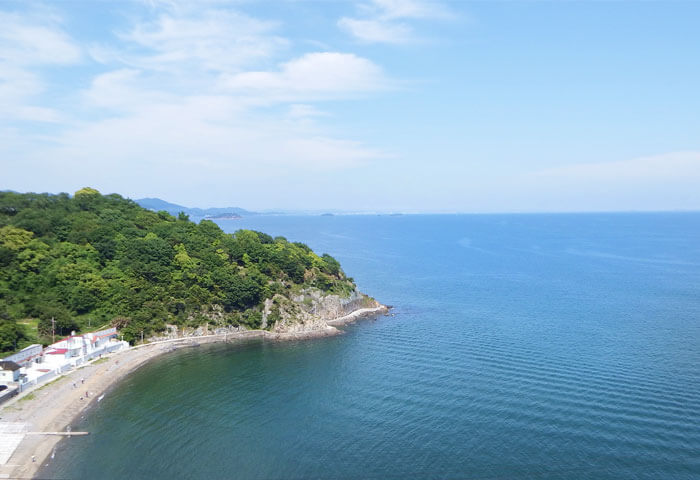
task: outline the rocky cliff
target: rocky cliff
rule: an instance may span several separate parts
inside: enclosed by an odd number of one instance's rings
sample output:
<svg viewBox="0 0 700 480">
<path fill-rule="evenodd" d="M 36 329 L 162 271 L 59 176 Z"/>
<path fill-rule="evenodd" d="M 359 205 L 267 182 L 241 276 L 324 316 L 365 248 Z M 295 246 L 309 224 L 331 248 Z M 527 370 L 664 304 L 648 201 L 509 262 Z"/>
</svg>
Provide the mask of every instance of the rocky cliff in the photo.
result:
<svg viewBox="0 0 700 480">
<path fill-rule="evenodd" d="M 290 298 L 282 295 L 276 295 L 264 302 L 261 329 L 274 334 L 287 335 L 326 334 L 337 331 L 329 322 L 340 323 L 344 320 L 354 320 L 353 314 L 376 314 L 388 311 L 388 307 L 381 304 L 374 299 L 356 290 L 345 296 L 327 294 L 316 288 L 308 288 Z M 186 337 L 195 337 L 207 335 L 243 332 L 247 329 L 243 326 L 227 324 L 227 317 L 221 306 L 213 305 L 204 314 L 208 320 L 205 324 L 191 328 L 168 325 L 165 334 L 151 337 L 148 341 L 154 341 Z"/>
<path fill-rule="evenodd" d="M 298 295 L 294 296 L 290 299 L 281 295 L 266 300 L 263 312 L 263 328 L 276 333 L 299 333 L 327 329 L 329 322 L 351 314 L 361 309 L 378 308 L 384 307 L 374 299 L 355 290 L 348 296 L 328 295 L 317 289 L 305 289 Z"/>
</svg>

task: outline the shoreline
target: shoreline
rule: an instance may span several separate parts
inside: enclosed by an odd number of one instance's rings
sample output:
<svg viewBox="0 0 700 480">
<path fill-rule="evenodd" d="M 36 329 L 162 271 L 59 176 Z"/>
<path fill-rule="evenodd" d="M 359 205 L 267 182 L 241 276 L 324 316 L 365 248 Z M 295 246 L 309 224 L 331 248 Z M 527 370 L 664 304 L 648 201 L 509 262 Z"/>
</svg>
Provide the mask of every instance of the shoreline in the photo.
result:
<svg viewBox="0 0 700 480">
<path fill-rule="evenodd" d="M 210 343 L 221 343 L 250 338 L 264 338 L 279 341 L 324 337 L 343 333 L 337 327 L 364 318 L 376 316 L 388 312 L 389 307 L 381 305 L 373 308 L 360 308 L 344 316 L 325 321 L 326 327 L 296 332 L 272 332 L 264 330 L 253 330 L 231 333 L 182 337 L 135 346 L 123 351 L 111 353 L 101 359 L 94 360 L 43 385 L 23 393 L 5 403 L 0 409 L 0 422 L 25 422 L 30 432 L 62 432 L 82 414 L 97 403 L 100 396 L 137 369 L 161 355 L 181 348 Z M 25 435 L 6 463 L 0 466 L 0 478 L 33 478 L 39 470 L 47 464 L 47 460 L 62 437 L 55 435 Z M 89 398 L 85 398 L 85 392 L 89 392 Z"/>
</svg>

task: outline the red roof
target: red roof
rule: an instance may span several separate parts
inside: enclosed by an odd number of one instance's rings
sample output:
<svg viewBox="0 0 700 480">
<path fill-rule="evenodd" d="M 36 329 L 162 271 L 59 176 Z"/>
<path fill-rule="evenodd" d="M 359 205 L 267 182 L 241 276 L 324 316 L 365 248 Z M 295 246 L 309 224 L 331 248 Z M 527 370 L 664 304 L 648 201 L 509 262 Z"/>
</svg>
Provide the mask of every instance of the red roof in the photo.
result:
<svg viewBox="0 0 700 480">
<path fill-rule="evenodd" d="M 59 349 L 53 349 L 44 353 L 48 354 L 65 354 L 68 350 L 69 349 L 61 348 L 57 348 Z"/>
</svg>

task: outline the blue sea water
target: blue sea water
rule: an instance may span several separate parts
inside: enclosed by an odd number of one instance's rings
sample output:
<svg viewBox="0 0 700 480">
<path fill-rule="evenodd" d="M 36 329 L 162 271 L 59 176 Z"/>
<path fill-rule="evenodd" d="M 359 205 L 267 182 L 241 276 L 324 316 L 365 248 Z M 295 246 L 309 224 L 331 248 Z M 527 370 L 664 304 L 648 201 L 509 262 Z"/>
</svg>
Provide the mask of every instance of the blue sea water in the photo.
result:
<svg viewBox="0 0 700 480">
<path fill-rule="evenodd" d="M 332 253 L 365 292 L 394 307 L 393 315 L 346 326 L 344 336 L 280 343 L 259 340 L 189 349 L 163 356 L 123 381 L 74 428 L 91 431 L 91 436 L 64 440 L 42 478 L 138 479 L 475 479 L 700 479 L 700 214 L 692 213 L 643 214 L 253 217 L 218 222 L 227 231 L 250 228 L 308 243 L 315 251 Z"/>
</svg>

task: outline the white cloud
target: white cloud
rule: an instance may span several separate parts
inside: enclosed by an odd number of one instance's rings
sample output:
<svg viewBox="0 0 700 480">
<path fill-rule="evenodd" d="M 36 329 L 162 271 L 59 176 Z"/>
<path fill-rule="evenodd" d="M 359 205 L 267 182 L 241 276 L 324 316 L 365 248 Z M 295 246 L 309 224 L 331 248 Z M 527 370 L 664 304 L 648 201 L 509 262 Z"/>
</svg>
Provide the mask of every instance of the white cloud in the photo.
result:
<svg viewBox="0 0 700 480">
<path fill-rule="evenodd" d="M 145 78 L 140 70 L 128 68 L 123 68 L 100 74 L 94 77 L 89 88 L 83 93 L 83 97 L 88 107 L 97 107 L 125 111 L 139 110 L 144 106 L 176 100 L 177 95 L 151 85 L 149 79 Z"/>
<path fill-rule="evenodd" d="M 290 104 L 287 114 L 288 118 L 296 120 L 305 119 L 316 117 L 328 116 L 328 113 L 321 111 L 315 107 L 311 105 L 305 104 Z"/>
<path fill-rule="evenodd" d="M 502 190 L 501 200 L 508 205 L 504 210 L 519 211 L 564 211 L 629 210 L 669 210 L 685 208 L 700 208 L 700 156 L 698 151 L 668 153 L 610 162 L 599 162 L 570 165 L 533 172 L 506 180 L 495 188 Z"/>
<path fill-rule="evenodd" d="M 38 76 L 25 69 L 19 67 L 8 63 L 0 61 L 0 106 L 11 104 L 35 94 L 40 93 L 43 89 L 43 85 Z"/>
<path fill-rule="evenodd" d="M 61 113 L 54 109 L 36 106 L 31 106 L 19 106 L 15 111 L 17 118 L 22 120 L 49 123 L 57 123 L 65 121 L 64 117 Z"/>
<path fill-rule="evenodd" d="M 454 17 L 453 13 L 441 3 L 417 0 L 373 0 L 369 3 L 360 4 L 359 8 L 363 18 L 342 17 L 338 22 L 339 27 L 363 43 L 375 43 L 404 44 L 420 40 L 407 20 L 446 20 Z"/>
<path fill-rule="evenodd" d="M 50 65 L 71 64 L 80 61 L 82 54 L 80 48 L 62 31 L 54 18 L 34 19 L 27 19 L 15 14 L 0 12 L 0 58 L 5 62 L 15 65 Z"/>
<path fill-rule="evenodd" d="M 228 71 L 235 71 L 246 65 L 269 57 L 287 46 L 286 40 L 272 33 L 277 27 L 276 23 L 261 21 L 231 10 L 214 9 L 190 13 L 165 13 L 160 15 L 154 21 L 139 22 L 128 32 L 122 35 L 122 39 L 136 47 L 136 51 L 120 53 L 127 63 L 145 68 L 169 70 L 182 70 L 194 67 L 213 72 Z"/>
<path fill-rule="evenodd" d="M 108 191 L 137 191 L 155 193 L 154 185 L 166 185 L 171 192 L 195 188 L 209 192 L 215 182 L 219 192 L 229 192 L 232 185 L 253 193 L 264 190 L 266 183 L 294 192 L 294 183 L 329 171 L 355 169 L 388 156 L 384 151 L 366 145 L 322 125 L 329 115 L 317 109 L 314 102 L 332 99 L 346 99 L 388 88 L 390 83 L 380 67 L 369 60 L 350 53 L 325 52 L 288 55 L 289 40 L 278 35 L 279 25 L 248 16 L 222 5 L 154 2 L 141 17 L 133 15 L 119 31 L 93 42 L 85 59 L 90 65 L 74 75 L 79 80 L 61 84 L 60 96 L 47 100 L 53 84 L 44 80 L 55 70 L 44 72 L 37 63 L 15 64 L 0 63 L 0 110 L 13 113 L 0 124 L 0 155 L 13 159 L 5 163 L 4 180 L 17 188 L 54 191 L 70 189 L 74 182 L 98 186 Z M 69 37 L 56 28 L 52 37 L 41 30 L 43 37 L 14 50 L 30 53 L 46 48 L 46 38 L 58 41 L 50 65 L 68 70 L 70 63 L 84 59 L 80 49 L 71 51 Z M 38 132 L 24 127 L 17 119 L 30 119 L 60 123 Z M 68 120 L 49 107 L 55 101 Z M 27 36 L 14 35 L 14 45 Z M 43 97 L 39 105 L 28 100 Z M 37 25 L 54 25 L 54 19 Z"/>
<path fill-rule="evenodd" d="M 16 14 L 0 12 L 0 77 L 0 123 L 18 120 L 22 121 L 55 122 L 62 118 L 58 112 L 50 108 L 33 104 L 37 101 L 36 97 L 45 91 L 46 85 L 38 71 L 41 67 L 68 65 L 82 61 L 82 51 L 61 28 L 59 20 L 55 17 L 36 18 L 33 16 L 26 18 Z"/>
<path fill-rule="evenodd" d="M 409 26 L 402 23 L 391 22 L 375 19 L 356 19 L 344 17 L 338 21 L 339 27 L 364 43 L 378 43 L 401 44 L 407 43 L 413 41 L 413 30 Z"/>
<path fill-rule="evenodd" d="M 436 1 L 406 0 L 372 0 L 371 4 L 374 10 L 378 12 L 379 16 L 384 19 L 410 18 L 421 19 L 428 19 L 432 18 L 443 19 L 452 17 L 453 15 L 445 5 Z"/>
<path fill-rule="evenodd" d="M 369 60 L 352 54 L 332 52 L 319 52 L 307 54 L 282 64 L 277 71 L 266 71 L 246 72 L 224 77 L 221 84 L 232 91 L 249 92 L 254 94 L 262 92 L 265 98 L 272 101 L 297 101 L 301 99 L 314 99 L 318 100 L 345 96 L 349 94 L 367 92 L 388 88 L 389 83 L 380 68 Z"/>
<path fill-rule="evenodd" d="M 648 183 L 655 183 L 659 181 L 686 181 L 691 180 L 700 182 L 700 152 L 689 151 L 691 152 L 676 152 L 611 162 L 586 163 L 548 169 L 533 173 L 531 177 L 552 182 L 565 183 L 613 183 L 623 185 L 633 182 L 639 184 Z"/>
<path fill-rule="evenodd" d="M 365 146 L 358 142 L 335 138 L 314 125 L 303 122 L 290 122 L 284 117 L 255 116 L 238 110 L 235 99 L 223 96 L 182 99 L 179 103 L 150 104 L 118 116 L 84 124 L 54 139 L 54 145 L 33 149 L 21 168 L 26 174 L 38 167 L 58 185 L 72 182 L 71 177 L 80 176 L 84 182 L 109 183 L 114 190 L 119 190 L 119 184 L 147 192 L 151 183 L 166 184 L 172 189 L 187 189 L 194 185 L 202 185 L 225 190 L 244 182 L 254 182 L 259 185 L 272 179 L 286 178 L 288 182 L 304 173 L 353 168 L 384 157 L 385 153 Z"/>
</svg>

